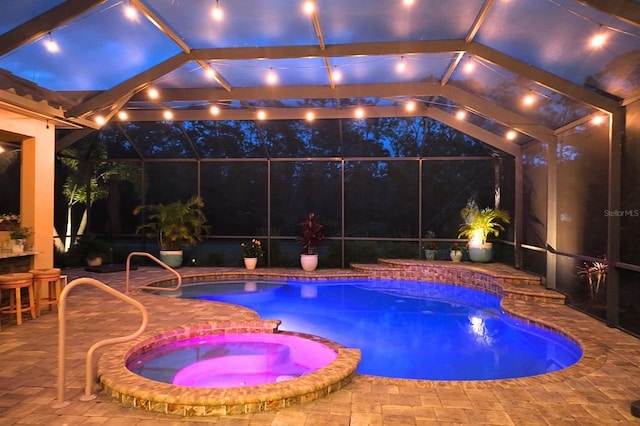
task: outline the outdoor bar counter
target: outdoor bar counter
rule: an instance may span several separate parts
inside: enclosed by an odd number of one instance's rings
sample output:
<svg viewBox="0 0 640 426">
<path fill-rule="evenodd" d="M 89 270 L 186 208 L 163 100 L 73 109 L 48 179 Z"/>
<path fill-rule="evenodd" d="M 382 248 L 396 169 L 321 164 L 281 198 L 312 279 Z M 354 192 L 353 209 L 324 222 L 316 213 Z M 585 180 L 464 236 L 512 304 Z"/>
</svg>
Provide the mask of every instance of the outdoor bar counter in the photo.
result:
<svg viewBox="0 0 640 426">
<path fill-rule="evenodd" d="M 3 274 L 17 272 L 27 272 L 33 268 L 33 256 L 38 252 L 30 251 L 25 251 L 21 253 L 15 253 L 5 250 L 0 250 L 0 274 Z"/>
</svg>

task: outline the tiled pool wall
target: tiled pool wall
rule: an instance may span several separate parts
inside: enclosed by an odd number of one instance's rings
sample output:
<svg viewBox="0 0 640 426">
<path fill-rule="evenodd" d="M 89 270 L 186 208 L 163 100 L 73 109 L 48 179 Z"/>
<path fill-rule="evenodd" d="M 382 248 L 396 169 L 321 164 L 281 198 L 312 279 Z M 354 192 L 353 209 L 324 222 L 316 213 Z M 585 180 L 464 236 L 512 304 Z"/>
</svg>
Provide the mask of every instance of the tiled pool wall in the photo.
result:
<svg viewBox="0 0 640 426">
<path fill-rule="evenodd" d="M 323 338 L 300 333 L 275 331 L 280 321 L 261 321 L 236 323 L 226 322 L 197 325 L 162 332 L 150 338 L 139 339 L 133 346 L 121 344 L 101 357 L 98 366 L 98 374 L 104 391 L 122 404 L 151 411 L 184 416 L 214 416 L 251 413 L 281 408 L 314 400 L 343 388 L 352 380 L 360 360 L 360 351 L 356 349 L 349 349 Z M 277 333 L 301 337 L 323 344 L 336 352 L 337 356 L 330 364 L 318 370 L 294 379 L 266 385 L 229 388 L 200 388 L 177 386 L 146 379 L 126 369 L 126 361 L 160 346 L 195 337 L 237 333 Z"/>
</svg>

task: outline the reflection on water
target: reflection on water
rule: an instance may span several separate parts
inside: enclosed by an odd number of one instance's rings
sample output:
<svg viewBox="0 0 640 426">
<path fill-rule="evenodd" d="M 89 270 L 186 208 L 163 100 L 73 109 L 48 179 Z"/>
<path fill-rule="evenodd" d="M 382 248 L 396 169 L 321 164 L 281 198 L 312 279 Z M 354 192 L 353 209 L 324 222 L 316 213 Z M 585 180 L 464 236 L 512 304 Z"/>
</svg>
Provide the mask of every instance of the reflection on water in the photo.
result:
<svg viewBox="0 0 640 426">
<path fill-rule="evenodd" d="M 362 349 L 362 360 L 358 369 L 360 373 L 391 377 L 442 380 L 481 380 L 530 376 L 566 368 L 578 361 L 582 353 L 576 344 L 552 332 L 526 324 L 507 316 L 500 310 L 500 298 L 477 290 L 451 285 L 397 280 L 371 280 L 314 282 L 289 280 L 285 281 L 229 282 L 192 285 L 183 287 L 183 297 L 221 301 L 246 306 L 258 312 L 263 319 L 281 319 L 280 329 L 318 335 L 349 347 Z"/>
</svg>

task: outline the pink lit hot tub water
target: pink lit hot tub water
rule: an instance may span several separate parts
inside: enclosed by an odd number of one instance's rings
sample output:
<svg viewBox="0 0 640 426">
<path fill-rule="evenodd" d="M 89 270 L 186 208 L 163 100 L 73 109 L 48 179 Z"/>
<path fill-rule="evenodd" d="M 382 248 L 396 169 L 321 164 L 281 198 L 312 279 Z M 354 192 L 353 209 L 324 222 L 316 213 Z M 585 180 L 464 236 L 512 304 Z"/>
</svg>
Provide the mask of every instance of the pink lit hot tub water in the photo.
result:
<svg viewBox="0 0 640 426">
<path fill-rule="evenodd" d="M 299 377 L 326 366 L 335 360 L 337 355 L 336 351 L 319 342 L 295 335 L 280 333 L 232 333 L 194 337 L 160 346 L 128 360 L 127 367 L 133 372 L 149 379 L 179 386 L 186 386 L 204 388 L 222 388 L 250 386 L 281 382 Z"/>
</svg>

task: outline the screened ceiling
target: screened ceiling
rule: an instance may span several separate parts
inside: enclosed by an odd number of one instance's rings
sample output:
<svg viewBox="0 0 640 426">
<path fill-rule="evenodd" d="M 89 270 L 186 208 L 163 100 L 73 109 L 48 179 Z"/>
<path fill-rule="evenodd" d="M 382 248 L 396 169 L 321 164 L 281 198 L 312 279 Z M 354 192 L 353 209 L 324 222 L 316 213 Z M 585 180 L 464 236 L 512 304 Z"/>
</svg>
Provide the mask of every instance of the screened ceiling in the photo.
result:
<svg viewBox="0 0 640 426">
<path fill-rule="evenodd" d="M 532 141 L 552 141 L 562 129 L 586 126 L 640 96 L 640 2 L 636 0 L 320 0 L 312 1 L 292 0 L 4 0 L 0 8 L 0 106 L 30 111 L 74 132 L 57 141 L 59 150 L 110 121 L 260 120 L 428 116 L 508 152 Z"/>
</svg>

